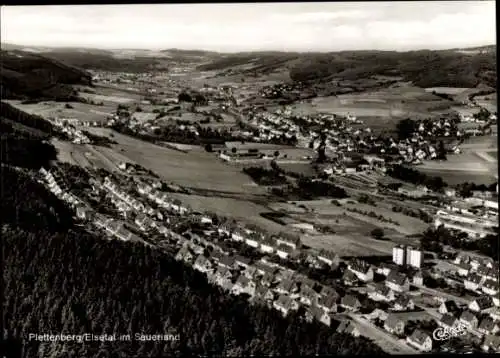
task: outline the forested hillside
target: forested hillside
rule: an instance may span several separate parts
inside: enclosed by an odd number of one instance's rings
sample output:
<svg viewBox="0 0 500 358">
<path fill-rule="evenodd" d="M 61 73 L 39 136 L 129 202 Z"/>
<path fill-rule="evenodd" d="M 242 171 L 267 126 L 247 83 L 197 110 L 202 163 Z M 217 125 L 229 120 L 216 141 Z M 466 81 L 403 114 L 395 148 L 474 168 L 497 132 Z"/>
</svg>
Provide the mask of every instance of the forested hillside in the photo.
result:
<svg viewBox="0 0 500 358">
<path fill-rule="evenodd" d="M 77 97 L 71 86 L 75 84 L 83 84 L 87 85 L 91 84 L 91 76 L 87 72 L 80 69 L 40 55 L 19 51 L 3 51 L 2 49 L 1 54 L 2 59 L 0 65 L 0 82 L 3 99 L 29 99 L 46 100 L 67 101 L 76 100 Z"/>
</svg>

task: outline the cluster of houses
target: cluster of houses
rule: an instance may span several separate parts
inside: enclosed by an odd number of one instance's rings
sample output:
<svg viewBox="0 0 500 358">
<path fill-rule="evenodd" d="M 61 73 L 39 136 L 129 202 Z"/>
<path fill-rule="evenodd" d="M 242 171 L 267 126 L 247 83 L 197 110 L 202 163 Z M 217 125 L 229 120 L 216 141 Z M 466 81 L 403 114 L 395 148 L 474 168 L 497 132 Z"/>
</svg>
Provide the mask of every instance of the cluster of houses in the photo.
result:
<svg viewBox="0 0 500 358">
<path fill-rule="evenodd" d="M 57 128 L 63 133 L 67 135 L 73 143 L 78 144 L 88 144 L 92 141 L 80 130 L 75 127 L 81 124 L 78 119 L 64 118 L 49 118 L 48 120 Z"/>
<path fill-rule="evenodd" d="M 457 274 L 462 278 L 465 289 L 480 294 L 490 296 L 492 301 L 496 306 L 500 305 L 500 300 L 498 295 L 500 290 L 499 275 L 499 264 L 489 260 L 485 260 L 464 255 L 458 255 L 454 262 L 457 267 Z"/>
<path fill-rule="evenodd" d="M 495 227 L 496 229 L 498 226 L 498 215 L 482 217 L 471 213 L 462 212 L 458 213 L 450 210 L 438 210 L 435 216 L 434 223 L 435 227 L 443 226 L 446 228 L 466 233 L 471 238 L 483 238 L 488 235 L 496 235 Z"/>
</svg>

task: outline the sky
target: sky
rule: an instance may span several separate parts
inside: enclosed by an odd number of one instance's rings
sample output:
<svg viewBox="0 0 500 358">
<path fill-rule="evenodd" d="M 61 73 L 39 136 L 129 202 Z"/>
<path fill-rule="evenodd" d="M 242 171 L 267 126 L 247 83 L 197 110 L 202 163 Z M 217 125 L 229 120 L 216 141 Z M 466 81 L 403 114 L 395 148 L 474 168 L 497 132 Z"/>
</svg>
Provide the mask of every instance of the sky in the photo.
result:
<svg viewBox="0 0 500 358">
<path fill-rule="evenodd" d="M 265 50 L 280 51 L 396 50 L 401 51 L 419 49 L 442 49 L 496 44 L 495 1 L 480 1 L 371 2 L 319 3 L 310 2 L 298 3 L 170 4 L 38 6 L 4 6 L 1 10 L 1 42 L 29 46 L 70 47 L 87 47 L 107 49 L 166 49 L 170 48 L 210 50 L 224 52 Z"/>
</svg>

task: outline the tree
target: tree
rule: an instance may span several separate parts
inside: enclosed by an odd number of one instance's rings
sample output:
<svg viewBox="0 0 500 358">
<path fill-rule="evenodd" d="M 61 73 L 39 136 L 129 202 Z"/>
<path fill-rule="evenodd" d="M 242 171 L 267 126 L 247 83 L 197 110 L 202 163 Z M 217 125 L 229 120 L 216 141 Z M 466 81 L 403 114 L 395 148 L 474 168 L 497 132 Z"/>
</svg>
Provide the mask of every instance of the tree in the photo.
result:
<svg viewBox="0 0 500 358">
<path fill-rule="evenodd" d="M 383 238 L 384 236 L 384 231 L 380 228 L 376 228 L 371 231 L 371 236 L 376 239 L 379 240 Z"/>
<path fill-rule="evenodd" d="M 397 124 L 396 128 L 398 136 L 398 139 L 403 140 L 410 138 L 412 136 L 416 129 L 416 123 L 412 120 L 408 118 L 402 120 Z"/>
<path fill-rule="evenodd" d="M 71 104 L 67 103 L 65 105 L 66 110 L 67 109 L 73 109 L 73 106 Z"/>
<path fill-rule="evenodd" d="M 209 143 L 205 145 L 205 150 L 208 152 L 213 152 L 213 148 L 211 144 Z"/>
<path fill-rule="evenodd" d="M 237 151 L 236 147 L 233 147 L 231 150 L 231 151 L 234 155 Z"/>
</svg>

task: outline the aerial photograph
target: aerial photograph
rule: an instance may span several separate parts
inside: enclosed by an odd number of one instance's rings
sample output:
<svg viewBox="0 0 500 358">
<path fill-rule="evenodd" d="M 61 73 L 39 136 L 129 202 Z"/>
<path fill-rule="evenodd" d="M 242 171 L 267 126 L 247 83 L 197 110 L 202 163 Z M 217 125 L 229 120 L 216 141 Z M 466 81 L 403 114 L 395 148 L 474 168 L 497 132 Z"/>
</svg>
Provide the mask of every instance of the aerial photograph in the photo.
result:
<svg viewBox="0 0 500 358">
<path fill-rule="evenodd" d="M 113 358 L 388 355 L 500 353 L 500 287 L 499 266 L 496 3 L 489 1 L 210 3 L 3 6 L 1 10 L 0 93 L 0 184 L 1 358 Z"/>
</svg>

